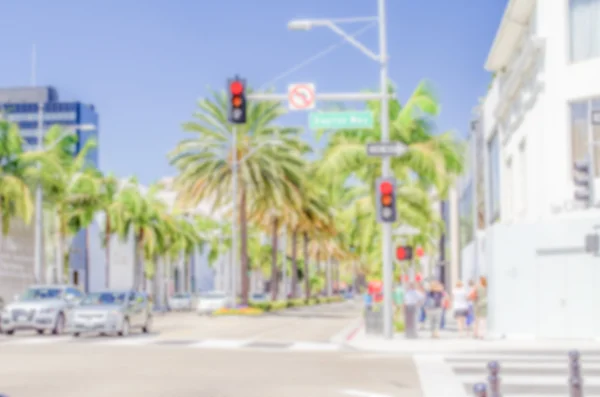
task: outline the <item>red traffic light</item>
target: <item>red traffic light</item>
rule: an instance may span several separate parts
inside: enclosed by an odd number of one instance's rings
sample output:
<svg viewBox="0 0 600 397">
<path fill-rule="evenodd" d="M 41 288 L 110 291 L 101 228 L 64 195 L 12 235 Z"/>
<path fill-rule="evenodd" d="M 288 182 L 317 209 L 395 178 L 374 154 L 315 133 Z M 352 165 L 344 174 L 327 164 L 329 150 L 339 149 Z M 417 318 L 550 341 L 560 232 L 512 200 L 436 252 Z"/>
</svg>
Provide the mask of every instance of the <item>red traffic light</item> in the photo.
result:
<svg viewBox="0 0 600 397">
<path fill-rule="evenodd" d="M 239 81 L 233 81 L 230 85 L 230 90 L 233 95 L 241 95 L 243 92 L 244 88 L 243 84 Z"/>
<path fill-rule="evenodd" d="M 424 249 L 421 247 L 417 247 L 416 249 L 416 253 L 417 257 L 422 257 L 424 254 Z"/>
<path fill-rule="evenodd" d="M 405 259 L 407 255 L 406 251 L 404 247 L 397 247 L 396 252 L 396 256 L 398 260 L 403 260 Z"/>
<path fill-rule="evenodd" d="M 393 193 L 393 186 L 390 182 L 386 181 L 385 181 L 380 184 L 380 192 L 385 195 L 388 195 Z"/>
</svg>

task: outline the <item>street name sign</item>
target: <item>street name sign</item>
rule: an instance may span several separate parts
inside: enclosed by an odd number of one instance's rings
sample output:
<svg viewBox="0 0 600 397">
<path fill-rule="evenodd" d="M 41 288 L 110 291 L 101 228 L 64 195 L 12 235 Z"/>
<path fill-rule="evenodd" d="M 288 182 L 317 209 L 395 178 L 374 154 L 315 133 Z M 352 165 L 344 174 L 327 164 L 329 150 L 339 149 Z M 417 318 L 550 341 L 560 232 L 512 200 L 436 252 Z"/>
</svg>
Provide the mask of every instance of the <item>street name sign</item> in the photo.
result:
<svg viewBox="0 0 600 397">
<path fill-rule="evenodd" d="M 375 142 L 367 144 L 367 155 L 374 157 L 385 157 L 400 156 L 406 152 L 406 146 L 399 142 Z"/>
<path fill-rule="evenodd" d="M 290 110 L 309 110 L 315 108 L 315 88 L 314 84 L 308 83 L 296 83 L 288 86 L 288 102 Z"/>
<path fill-rule="evenodd" d="M 345 111 L 343 112 L 314 112 L 309 114 L 309 127 L 314 130 L 325 129 L 371 129 L 374 125 L 374 120 L 373 113 L 368 111 Z"/>
</svg>

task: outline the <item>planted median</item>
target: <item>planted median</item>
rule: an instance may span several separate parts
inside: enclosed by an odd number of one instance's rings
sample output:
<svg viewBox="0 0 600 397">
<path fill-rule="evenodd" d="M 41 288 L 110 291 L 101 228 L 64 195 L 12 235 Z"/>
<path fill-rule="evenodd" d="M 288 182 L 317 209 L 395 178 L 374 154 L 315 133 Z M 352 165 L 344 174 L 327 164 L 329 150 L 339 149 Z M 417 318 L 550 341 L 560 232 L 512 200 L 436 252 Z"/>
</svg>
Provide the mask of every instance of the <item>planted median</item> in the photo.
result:
<svg viewBox="0 0 600 397">
<path fill-rule="evenodd" d="M 228 308 L 223 308 L 213 312 L 213 315 L 220 315 L 218 316 L 230 315 L 255 316 L 270 312 L 274 312 L 290 308 L 303 307 L 331 303 L 342 302 L 345 298 L 335 296 L 337 297 L 319 297 L 308 299 L 292 299 L 285 301 L 250 302 L 248 307 Z"/>
</svg>

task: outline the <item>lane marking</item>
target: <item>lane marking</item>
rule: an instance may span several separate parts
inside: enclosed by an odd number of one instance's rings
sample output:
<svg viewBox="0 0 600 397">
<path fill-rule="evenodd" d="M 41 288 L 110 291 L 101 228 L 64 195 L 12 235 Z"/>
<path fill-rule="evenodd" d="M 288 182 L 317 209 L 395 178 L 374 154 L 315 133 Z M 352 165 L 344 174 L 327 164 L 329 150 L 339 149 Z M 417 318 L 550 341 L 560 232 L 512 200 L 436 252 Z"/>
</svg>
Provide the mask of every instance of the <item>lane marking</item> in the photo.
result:
<svg viewBox="0 0 600 397">
<path fill-rule="evenodd" d="M 357 390 L 343 390 L 341 393 L 346 395 L 360 397 L 391 397 L 390 395 L 377 393 L 370 392 Z"/>
<path fill-rule="evenodd" d="M 96 345 L 105 345 L 126 346 L 130 346 L 147 345 L 156 343 L 160 338 L 130 338 L 126 337 L 121 339 L 93 341 L 91 339 L 90 343 Z"/>
<path fill-rule="evenodd" d="M 196 348 L 208 348 L 229 349 L 235 349 L 243 347 L 251 341 L 245 340 L 207 340 L 201 342 L 190 345 L 189 347 Z"/>
<path fill-rule="evenodd" d="M 337 351 L 341 349 L 340 345 L 324 343 L 297 342 L 293 343 L 289 350 L 298 351 Z"/>
<path fill-rule="evenodd" d="M 445 363 L 442 355 L 415 355 L 413 358 L 420 381 L 421 387 L 424 397 L 438 397 L 442 396 L 449 397 L 468 397 L 463 383 L 454 373 L 451 367 Z M 476 380 L 472 383 L 478 383 L 482 381 L 481 376 L 475 376 Z M 502 378 L 502 384 L 506 384 L 503 376 Z M 434 382 L 430 381 L 435 378 Z"/>
<path fill-rule="evenodd" d="M 69 336 L 61 337 L 51 336 L 46 337 L 35 337 L 21 338 L 7 341 L 2 344 L 5 345 L 30 345 L 49 344 L 65 342 L 68 340 L 73 339 Z"/>
<path fill-rule="evenodd" d="M 546 376 L 532 375 L 528 373 L 521 374 L 501 375 L 501 383 L 503 387 L 510 386 L 557 386 L 566 387 L 568 384 L 568 372 L 563 376 Z M 480 375 L 455 375 L 460 379 L 462 383 L 469 383 L 473 384 L 485 381 L 485 378 Z M 585 377 L 584 382 L 584 386 L 600 386 L 600 379 L 596 377 Z"/>
</svg>

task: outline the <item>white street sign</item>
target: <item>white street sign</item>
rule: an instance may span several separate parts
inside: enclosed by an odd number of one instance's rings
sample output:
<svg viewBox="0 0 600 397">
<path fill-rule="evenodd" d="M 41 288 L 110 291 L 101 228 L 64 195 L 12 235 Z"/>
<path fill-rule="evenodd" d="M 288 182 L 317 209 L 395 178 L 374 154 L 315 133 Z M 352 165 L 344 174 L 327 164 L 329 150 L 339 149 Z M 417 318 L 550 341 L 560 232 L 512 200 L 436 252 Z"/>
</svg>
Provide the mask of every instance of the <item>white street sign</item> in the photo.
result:
<svg viewBox="0 0 600 397">
<path fill-rule="evenodd" d="M 591 119 L 592 125 L 600 125 L 600 111 L 593 111 L 591 115 L 592 121 Z"/>
<path fill-rule="evenodd" d="M 367 143 L 367 156 L 382 157 L 399 156 L 405 153 L 407 149 L 405 145 L 399 142 L 376 142 L 372 143 Z"/>
<path fill-rule="evenodd" d="M 288 94 L 289 110 L 307 110 L 314 109 L 315 105 L 315 88 L 314 84 L 308 83 L 298 83 L 289 85 L 288 90 Z"/>
</svg>

